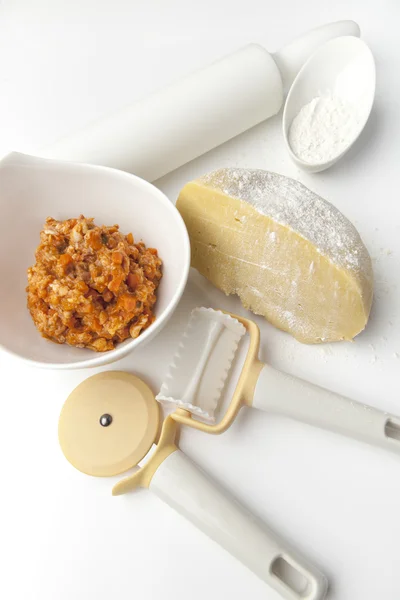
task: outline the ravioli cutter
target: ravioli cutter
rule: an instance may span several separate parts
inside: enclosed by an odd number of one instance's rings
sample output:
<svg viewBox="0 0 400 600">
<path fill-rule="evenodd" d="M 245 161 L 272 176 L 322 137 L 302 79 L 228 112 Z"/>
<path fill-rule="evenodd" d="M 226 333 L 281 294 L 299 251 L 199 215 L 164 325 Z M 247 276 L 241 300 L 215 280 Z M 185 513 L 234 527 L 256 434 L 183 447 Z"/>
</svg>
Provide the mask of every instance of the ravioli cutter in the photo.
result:
<svg viewBox="0 0 400 600">
<path fill-rule="evenodd" d="M 92 376 L 79 385 L 69 396 L 62 409 L 59 422 L 59 441 L 65 456 L 74 467 L 87 474 L 97 476 L 113 476 L 141 464 L 136 472 L 118 482 L 113 488 L 112 495 L 120 495 L 138 487 L 148 488 L 160 498 L 240 561 L 287 600 L 324 600 L 327 588 L 327 580 L 317 569 L 260 521 L 194 464 L 177 446 L 179 424 L 170 414 L 161 425 L 159 405 L 149 387 L 139 378 L 126 372 L 110 371 Z"/>
<path fill-rule="evenodd" d="M 285 416 L 377 446 L 400 453 L 400 418 L 334 393 L 263 364 L 258 358 L 260 339 L 259 329 L 253 321 L 233 314 L 206 308 L 197 308 L 192 311 L 189 321 L 160 392 L 156 397 L 159 401 L 177 406 L 184 410 L 179 410 L 171 415 L 174 420 L 209 433 L 220 434 L 229 427 L 243 405 Z M 227 376 L 239 342 L 247 331 L 249 335 L 249 346 L 239 379 L 230 404 L 222 418 L 216 423 L 216 411 Z"/>
</svg>

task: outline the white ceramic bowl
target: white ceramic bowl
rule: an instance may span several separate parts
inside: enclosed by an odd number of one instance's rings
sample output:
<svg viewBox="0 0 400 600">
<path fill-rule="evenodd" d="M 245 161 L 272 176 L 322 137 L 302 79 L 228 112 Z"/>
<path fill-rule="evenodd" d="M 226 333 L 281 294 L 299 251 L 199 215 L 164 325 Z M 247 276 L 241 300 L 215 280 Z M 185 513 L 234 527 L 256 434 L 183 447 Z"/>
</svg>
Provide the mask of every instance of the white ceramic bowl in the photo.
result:
<svg viewBox="0 0 400 600">
<path fill-rule="evenodd" d="M 351 147 L 360 135 L 368 120 L 374 101 L 376 80 L 374 58 L 368 46 L 359 37 L 343 36 L 329 41 L 315 51 L 299 72 L 294 81 L 287 97 L 283 113 L 283 133 L 286 147 L 294 163 L 304 170 L 310 172 L 320 172 L 335 164 Z M 289 131 L 293 120 L 302 108 L 315 98 L 328 92 L 347 104 L 353 106 L 357 118 L 358 124 L 344 149 L 328 160 L 320 162 L 307 162 L 298 157 L 292 150 L 289 140 Z"/>
<path fill-rule="evenodd" d="M 4 158 L 0 163 L 0 343 L 3 349 L 37 366 L 50 368 L 65 369 L 99 366 L 120 359 L 133 349 L 153 338 L 162 328 L 177 306 L 186 285 L 190 264 L 190 243 L 184 223 L 177 209 L 162 192 L 149 183 L 133 175 L 109 168 L 49 160 L 13 153 Z M 149 247 L 156 247 L 163 262 L 163 277 L 158 289 L 154 323 L 137 338 L 124 341 L 113 351 L 102 353 L 56 344 L 43 339 L 35 327 L 26 306 L 27 268 L 34 263 L 34 253 L 39 241 L 39 233 L 47 216 L 63 220 L 81 215 L 95 218 L 95 223 L 110 225 L 118 222 L 123 233 L 132 232 L 136 240 L 142 239 Z"/>
</svg>

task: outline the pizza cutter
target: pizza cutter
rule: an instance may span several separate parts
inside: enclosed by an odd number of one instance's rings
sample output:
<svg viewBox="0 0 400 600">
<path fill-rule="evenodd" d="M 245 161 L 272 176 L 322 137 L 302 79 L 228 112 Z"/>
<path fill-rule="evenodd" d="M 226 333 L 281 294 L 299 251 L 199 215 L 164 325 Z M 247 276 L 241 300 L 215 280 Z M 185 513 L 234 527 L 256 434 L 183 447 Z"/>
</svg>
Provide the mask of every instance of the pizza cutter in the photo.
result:
<svg viewBox="0 0 400 600">
<path fill-rule="evenodd" d="M 264 524 L 258 520 L 242 505 L 194 464 L 176 445 L 180 426 L 170 415 L 161 423 L 159 405 L 149 387 L 137 377 L 129 373 L 117 371 L 107 371 L 88 378 L 71 393 L 61 411 L 59 422 L 59 440 L 64 455 L 73 466 L 87 474 L 97 476 L 110 476 L 119 474 L 139 464 L 153 448 L 150 456 L 135 473 L 119 481 L 112 490 L 113 495 L 120 495 L 139 487 L 146 487 L 240 561 L 287 600 L 324 600 L 327 589 L 327 581 L 323 574 Z"/>
</svg>

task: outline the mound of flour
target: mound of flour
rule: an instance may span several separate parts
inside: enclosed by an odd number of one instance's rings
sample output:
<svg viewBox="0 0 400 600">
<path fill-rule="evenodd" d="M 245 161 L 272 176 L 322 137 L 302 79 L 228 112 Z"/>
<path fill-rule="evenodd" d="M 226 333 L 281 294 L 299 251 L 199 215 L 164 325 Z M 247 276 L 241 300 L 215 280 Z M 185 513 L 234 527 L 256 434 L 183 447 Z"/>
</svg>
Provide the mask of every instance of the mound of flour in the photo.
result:
<svg viewBox="0 0 400 600">
<path fill-rule="evenodd" d="M 320 164 L 333 159 L 342 153 L 358 134 L 361 125 L 359 116 L 355 108 L 338 97 L 331 94 L 316 97 L 302 108 L 292 122 L 289 132 L 289 143 L 295 155 L 306 163 Z"/>
</svg>

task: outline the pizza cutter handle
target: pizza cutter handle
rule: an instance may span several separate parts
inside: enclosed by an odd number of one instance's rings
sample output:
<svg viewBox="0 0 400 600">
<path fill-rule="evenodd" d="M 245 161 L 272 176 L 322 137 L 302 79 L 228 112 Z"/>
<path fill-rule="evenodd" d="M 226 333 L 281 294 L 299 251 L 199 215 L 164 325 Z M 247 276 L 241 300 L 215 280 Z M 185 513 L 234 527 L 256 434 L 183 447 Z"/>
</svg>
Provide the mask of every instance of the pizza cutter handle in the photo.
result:
<svg viewBox="0 0 400 600">
<path fill-rule="evenodd" d="M 266 364 L 261 371 L 255 389 L 252 406 L 261 410 L 279 414 L 377 446 L 400 453 L 400 418 L 331 392 L 323 388 L 274 369 Z"/>
<path fill-rule="evenodd" d="M 179 450 L 176 450 L 163 461 L 153 476 L 149 486 L 150 490 L 245 565 L 287 600 L 321 600 L 326 596 L 327 582 L 324 576 L 264 525 L 260 522 L 218 485 L 210 480 L 198 467 Z"/>
</svg>

